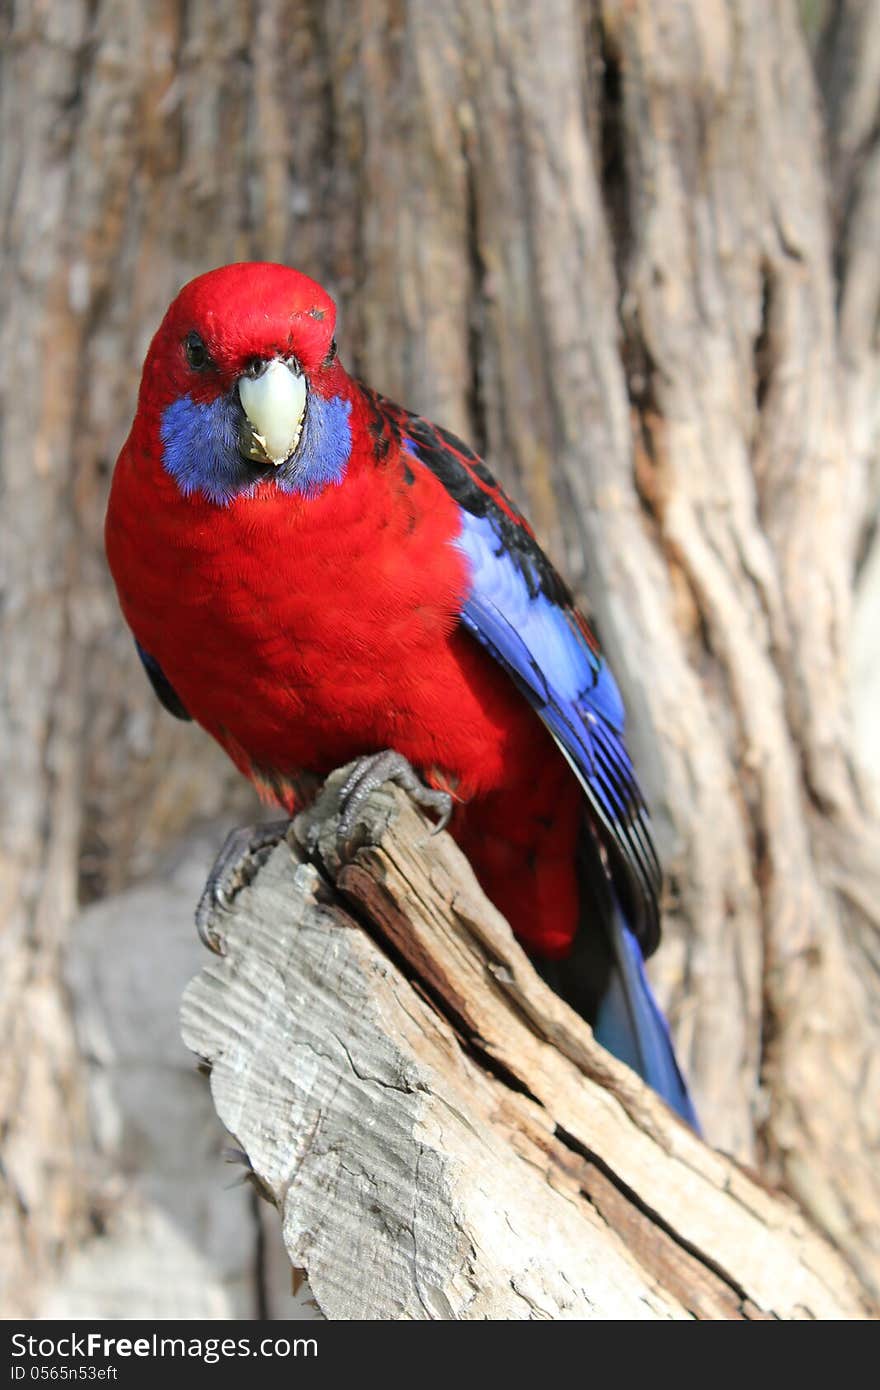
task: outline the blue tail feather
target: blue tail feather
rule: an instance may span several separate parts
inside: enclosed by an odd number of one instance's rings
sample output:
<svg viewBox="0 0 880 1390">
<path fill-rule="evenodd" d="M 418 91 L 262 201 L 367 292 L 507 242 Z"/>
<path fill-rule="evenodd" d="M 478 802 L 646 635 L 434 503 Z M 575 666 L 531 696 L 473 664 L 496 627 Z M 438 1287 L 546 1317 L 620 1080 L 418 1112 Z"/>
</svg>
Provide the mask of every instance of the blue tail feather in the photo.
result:
<svg viewBox="0 0 880 1390">
<path fill-rule="evenodd" d="M 609 925 L 613 951 L 613 960 L 604 992 L 599 1000 L 593 1023 L 594 1036 L 610 1052 L 631 1067 L 689 1124 L 699 1133 L 700 1128 L 694 1107 L 676 1059 L 667 1023 L 655 999 L 648 981 L 640 948 L 615 897 L 613 920 Z"/>
<path fill-rule="evenodd" d="M 668 1025 L 656 1001 L 647 978 L 642 952 L 610 879 L 596 854 L 592 872 L 582 879 L 586 893 L 585 918 L 568 957 L 554 961 L 535 959 L 534 963 L 548 984 L 591 1024 L 595 1036 L 602 1046 L 638 1073 L 697 1133 L 701 1133 L 695 1109 L 675 1056 Z M 590 842 L 585 842 L 585 850 L 592 849 Z"/>
</svg>

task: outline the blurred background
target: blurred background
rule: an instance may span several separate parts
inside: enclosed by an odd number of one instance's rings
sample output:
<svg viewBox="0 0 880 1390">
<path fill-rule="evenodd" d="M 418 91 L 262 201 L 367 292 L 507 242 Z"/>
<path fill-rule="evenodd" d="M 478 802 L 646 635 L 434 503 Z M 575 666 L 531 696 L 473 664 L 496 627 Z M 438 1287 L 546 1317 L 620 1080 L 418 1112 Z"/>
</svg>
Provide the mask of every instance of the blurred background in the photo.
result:
<svg viewBox="0 0 880 1390">
<path fill-rule="evenodd" d="M 340 356 L 380 390 L 457 431 L 483 451 L 593 615 L 628 701 L 632 742 L 666 867 L 665 944 L 652 968 L 711 1140 L 789 1191 L 844 1251 L 868 1286 L 880 1286 L 880 840 L 878 836 L 880 665 L 880 2 L 866 0 L 110 0 L 8 0 L 2 8 L 0 195 L 0 632 L 0 1131 L 3 1137 L 0 1251 L 6 1316 L 292 1316 L 294 1300 L 273 1220 L 227 1167 L 206 1084 L 178 1038 L 178 995 L 202 961 L 190 914 L 223 830 L 253 815 L 252 794 L 202 733 L 165 715 L 150 692 L 117 608 L 102 552 L 102 524 L 112 466 L 132 418 L 141 360 L 167 303 L 190 276 L 233 259 L 281 259 L 320 279 L 340 304 Z"/>
</svg>

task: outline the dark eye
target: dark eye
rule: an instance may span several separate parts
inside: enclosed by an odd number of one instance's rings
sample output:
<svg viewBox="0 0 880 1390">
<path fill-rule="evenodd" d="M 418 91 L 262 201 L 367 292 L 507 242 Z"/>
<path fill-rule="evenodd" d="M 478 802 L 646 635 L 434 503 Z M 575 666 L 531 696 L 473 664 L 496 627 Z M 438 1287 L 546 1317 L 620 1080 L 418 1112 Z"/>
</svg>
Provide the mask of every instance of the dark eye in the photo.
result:
<svg viewBox="0 0 880 1390">
<path fill-rule="evenodd" d="M 211 359 L 205 344 L 197 332 L 191 331 L 184 340 L 184 349 L 188 364 L 193 370 L 200 371 L 206 369 L 211 363 Z"/>
</svg>

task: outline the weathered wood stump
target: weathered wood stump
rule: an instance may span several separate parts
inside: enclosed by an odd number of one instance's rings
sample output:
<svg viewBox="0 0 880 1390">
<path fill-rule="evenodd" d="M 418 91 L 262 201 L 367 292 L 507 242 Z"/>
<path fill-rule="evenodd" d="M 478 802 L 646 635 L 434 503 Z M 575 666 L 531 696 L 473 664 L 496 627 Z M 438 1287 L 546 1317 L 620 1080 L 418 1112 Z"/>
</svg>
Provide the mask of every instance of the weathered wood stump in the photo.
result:
<svg viewBox="0 0 880 1390">
<path fill-rule="evenodd" d="M 541 981 L 448 834 L 436 835 L 402 792 L 390 786 L 372 795 L 345 854 L 336 846 L 336 773 L 312 810 L 303 814 L 215 924 L 227 954 L 209 961 L 184 994 L 183 1026 L 186 1043 L 209 1065 L 216 1112 L 247 1156 L 254 1181 L 282 1214 L 284 1241 L 294 1269 L 304 1271 L 320 1309 L 330 1318 L 856 1318 L 868 1312 L 851 1271 L 794 1206 L 698 1139 L 634 1075 L 597 1045 L 586 1025 Z"/>
</svg>

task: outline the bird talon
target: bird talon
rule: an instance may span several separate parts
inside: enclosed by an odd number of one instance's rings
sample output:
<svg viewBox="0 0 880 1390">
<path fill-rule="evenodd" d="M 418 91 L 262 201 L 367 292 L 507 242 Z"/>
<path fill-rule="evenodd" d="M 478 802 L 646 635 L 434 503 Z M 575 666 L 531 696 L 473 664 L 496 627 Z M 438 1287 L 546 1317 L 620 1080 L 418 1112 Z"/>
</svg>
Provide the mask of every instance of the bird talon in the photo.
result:
<svg viewBox="0 0 880 1390">
<path fill-rule="evenodd" d="M 454 804 L 452 796 L 448 793 L 438 793 L 438 795 L 446 798 L 443 808 L 435 824 L 431 829 L 429 833 L 431 838 L 435 837 L 442 833 L 448 826 L 453 814 Z"/>
<path fill-rule="evenodd" d="M 199 938 L 203 945 L 215 954 L 222 956 L 226 955 L 225 945 L 222 938 L 214 931 L 208 918 L 203 909 L 203 899 L 199 904 L 196 911 L 196 927 Z"/>
<path fill-rule="evenodd" d="M 195 919 L 198 935 L 203 944 L 216 954 L 225 955 L 224 941 L 214 930 L 212 920 L 217 911 L 228 915 L 233 911 L 235 894 L 250 881 L 262 861 L 260 855 L 278 843 L 286 833 L 289 821 L 282 821 L 238 828 L 229 833 L 209 872 L 205 886 L 196 908 Z"/>
<path fill-rule="evenodd" d="M 436 814 L 438 818 L 436 825 L 431 828 L 430 835 L 434 836 L 446 828 L 451 818 L 454 807 L 452 796 L 448 793 L 425 786 L 406 758 L 392 749 L 359 758 L 341 787 L 338 797 L 340 811 L 337 827 L 337 844 L 341 849 L 350 842 L 359 814 L 372 792 L 388 781 L 402 787 L 419 806 Z"/>
<path fill-rule="evenodd" d="M 222 886 L 218 884 L 214 887 L 213 894 L 213 900 L 216 907 L 227 913 L 231 912 L 232 908 L 232 901 Z"/>
</svg>

